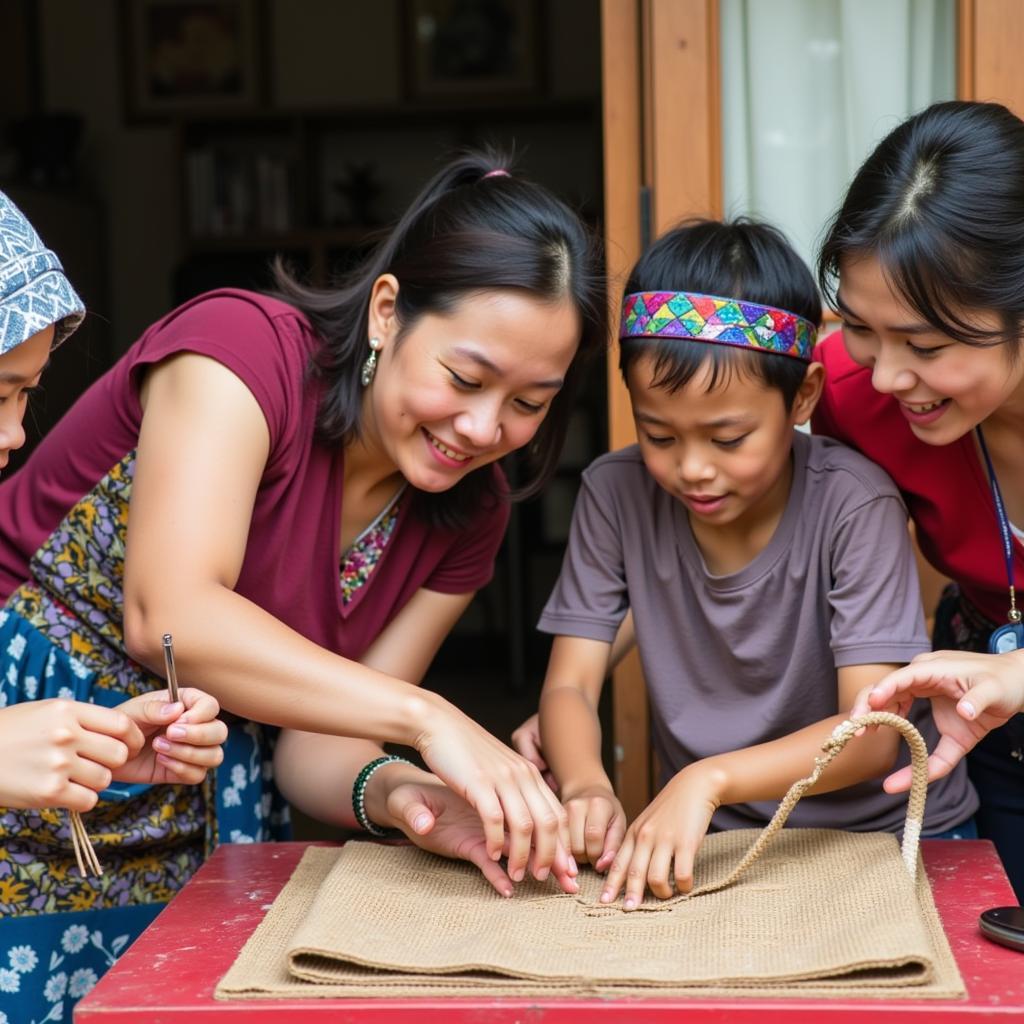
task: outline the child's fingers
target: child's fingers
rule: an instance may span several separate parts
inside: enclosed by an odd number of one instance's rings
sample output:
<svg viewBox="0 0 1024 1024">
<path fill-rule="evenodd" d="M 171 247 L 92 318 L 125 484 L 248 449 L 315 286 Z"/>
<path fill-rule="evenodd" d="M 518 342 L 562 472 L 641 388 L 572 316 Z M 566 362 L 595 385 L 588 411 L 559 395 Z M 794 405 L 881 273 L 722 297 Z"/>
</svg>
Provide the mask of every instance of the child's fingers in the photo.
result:
<svg viewBox="0 0 1024 1024">
<path fill-rule="evenodd" d="M 581 862 L 586 862 L 586 848 L 585 831 L 587 824 L 587 805 L 584 801 L 573 800 L 566 805 L 569 821 L 570 848 L 574 857 Z"/>
<path fill-rule="evenodd" d="M 605 871 L 612 862 L 622 843 L 626 832 L 626 821 L 622 809 L 618 807 L 606 833 L 604 849 L 594 865 L 595 869 L 600 872 Z"/>
<path fill-rule="evenodd" d="M 655 896 L 662 899 L 667 899 L 674 895 L 673 888 L 669 880 L 672 863 L 672 846 L 666 842 L 660 842 L 655 847 L 652 853 L 646 876 L 647 885 Z M 640 900 L 643 896 L 643 891 L 641 887 L 640 894 Z"/>
<path fill-rule="evenodd" d="M 691 844 L 681 843 L 676 848 L 674 856 L 675 885 L 677 893 L 689 893 L 693 885 L 693 870 L 695 850 Z"/>
<path fill-rule="evenodd" d="M 586 858 L 589 863 L 596 865 L 606 847 L 606 839 L 610 821 L 615 813 L 615 809 L 606 798 L 593 798 L 589 803 L 584 838 Z"/>
<path fill-rule="evenodd" d="M 610 903 L 617 899 L 620 891 L 625 881 L 634 846 L 633 832 L 627 832 L 611 864 L 600 898 L 600 903 Z"/>
<path fill-rule="evenodd" d="M 627 911 L 633 910 L 642 902 L 646 885 L 652 853 L 651 841 L 639 836 L 626 871 L 625 889 L 623 903 L 623 909 Z"/>
</svg>

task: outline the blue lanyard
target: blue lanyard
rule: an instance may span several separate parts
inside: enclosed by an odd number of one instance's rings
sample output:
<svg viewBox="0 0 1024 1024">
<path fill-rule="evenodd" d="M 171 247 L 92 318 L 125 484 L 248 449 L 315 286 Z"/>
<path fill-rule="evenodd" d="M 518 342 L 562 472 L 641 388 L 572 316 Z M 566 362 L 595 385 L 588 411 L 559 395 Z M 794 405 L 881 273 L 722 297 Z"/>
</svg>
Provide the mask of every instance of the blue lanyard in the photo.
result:
<svg viewBox="0 0 1024 1024">
<path fill-rule="evenodd" d="M 1012 533 L 993 465 L 980 425 L 975 428 L 981 451 L 985 461 L 998 522 L 1002 539 L 1010 599 L 1008 618 L 1011 623 L 1019 623 L 1023 617 L 1016 606 L 1013 561 L 1013 548 Z"/>
</svg>

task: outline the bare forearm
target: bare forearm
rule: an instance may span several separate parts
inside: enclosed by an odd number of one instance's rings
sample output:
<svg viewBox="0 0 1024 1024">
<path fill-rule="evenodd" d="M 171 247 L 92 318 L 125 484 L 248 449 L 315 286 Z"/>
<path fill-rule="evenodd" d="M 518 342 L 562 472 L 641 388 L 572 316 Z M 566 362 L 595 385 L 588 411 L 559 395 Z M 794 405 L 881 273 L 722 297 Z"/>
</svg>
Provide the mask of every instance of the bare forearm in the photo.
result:
<svg viewBox="0 0 1024 1024">
<path fill-rule="evenodd" d="M 366 765 L 385 754 L 380 746 L 370 741 L 287 730 L 281 734 L 275 753 L 275 780 L 286 799 L 305 814 L 325 823 L 347 828 L 361 827 L 355 818 L 352 802 L 353 785 L 359 773 Z M 365 809 L 371 821 L 384 827 L 393 825 L 386 807 L 387 794 L 396 783 L 394 774 L 399 773 L 403 781 L 437 780 L 433 775 L 401 762 L 383 766 L 373 773 L 364 796 Z"/>
<path fill-rule="evenodd" d="M 580 691 L 571 687 L 552 687 L 542 691 L 540 706 L 540 726 L 542 746 L 546 760 L 560 787 L 563 801 L 582 789 L 596 785 L 611 785 L 601 763 L 601 730 L 596 710 Z"/>
<path fill-rule="evenodd" d="M 703 770 L 716 772 L 721 803 L 726 804 L 780 799 L 794 782 L 810 774 L 823 743 L 835 727 L 845 721 L 847 716 L 838 714 L 776 740 L 705 759 L 700 764 Z M 882 775 L 892 767 L 899 738 L 887 730 L 863 735 L 852 742 L 835 758 L 822 778 L 809 792 L 814 793 L 830 792 Z"/>
<path fill-rule="evenodd" d="M 173 632 L 179 681 L 199 687 L 216 697 L 224 709 L 247 718 L 288 728 L 413 745 L 424 722 L 446 704 L 442 699 L 385 674 L 329 652 L 305 638 L 245 598 L 215 583 L 180 588 L 188 599 L 163 599 L 160 604 L 126 603 L 126 639 L 131 655 L 158 674 L 163 675 L 162 633 Z"/>
</svg>

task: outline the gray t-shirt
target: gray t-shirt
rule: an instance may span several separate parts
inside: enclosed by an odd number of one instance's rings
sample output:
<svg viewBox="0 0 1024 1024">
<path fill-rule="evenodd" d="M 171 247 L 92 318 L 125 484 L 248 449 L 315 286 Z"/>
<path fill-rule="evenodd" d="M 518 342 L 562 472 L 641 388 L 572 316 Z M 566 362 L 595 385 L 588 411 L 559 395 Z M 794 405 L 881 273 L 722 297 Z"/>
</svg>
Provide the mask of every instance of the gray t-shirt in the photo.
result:
<svg viewBox="0 0 1024 1024">
<path fill-rule="evenodd" d="M 722 576 L 711 575 L 695 542 L 684 505 L 661 488 L 646 470 L 637 445 L 600 457 L 585 471 L 561 574 L 538 624 L 541 631 L 611 642 L 627 610 L 632 608 L 638 647 L 650 697 L 653 742 L 665 774 L 661 782 L 698 759 L 772 740 L 838 713 L 837 668 L 857 664 L 902 663 L 930 648 L 921 614 L 918 580 L 902 500 L 884 470 L 833 440 L 794 432 L 792 489 L 782 519 L 764 550 L 740 571 Z M 902 826 L 907 797 L 886 795 L 877 780 L 801 800 L 789 821 L 797 826 L 896 831 Z M 978 800 L 962 766 L 930 787 L 925 830 L 932 834 L 959 824 L 974 812 Z M 769 819 L 777 805 L 765 802 L 721 807 L 712 824 L 718 828 L 757 827 Z M 932 748 L 937 738 L 927 701 L 919 701 L 912 716 Z"/>
</svg>

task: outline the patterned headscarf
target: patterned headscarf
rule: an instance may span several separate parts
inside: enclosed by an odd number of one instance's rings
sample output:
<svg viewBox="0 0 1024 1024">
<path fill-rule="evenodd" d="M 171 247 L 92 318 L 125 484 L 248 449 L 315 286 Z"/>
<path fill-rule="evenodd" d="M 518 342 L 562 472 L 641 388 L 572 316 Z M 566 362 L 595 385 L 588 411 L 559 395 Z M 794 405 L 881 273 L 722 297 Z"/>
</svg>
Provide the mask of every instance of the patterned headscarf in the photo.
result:
<svg viewBox="0 0 1024 1024">
<path fill-rule="evenodd" d="M 85 316 L 84 304 L 71 285 L 56 254 L 45 247 L 36 231 L 15 204 L 0 191 L 0 354 L 6 353 L 52 324 L 54 328 L 53 348 L 59 345 L 78 328 Z"/>
</svg>

